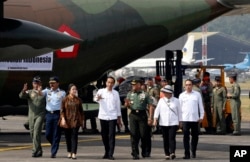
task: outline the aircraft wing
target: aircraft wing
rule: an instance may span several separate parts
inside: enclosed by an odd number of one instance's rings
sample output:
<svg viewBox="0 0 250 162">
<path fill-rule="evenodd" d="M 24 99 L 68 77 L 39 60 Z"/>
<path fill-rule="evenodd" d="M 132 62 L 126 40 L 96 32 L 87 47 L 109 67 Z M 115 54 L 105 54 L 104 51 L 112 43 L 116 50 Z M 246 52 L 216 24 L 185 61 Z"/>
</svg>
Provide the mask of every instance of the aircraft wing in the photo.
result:
<svg viewBox="0 0 250 162">
<path fill-rule="evenodd" d="M 196 60 L 195 61 L 194 63 L 198 64 L 196 63 L 202 63 L 203 61 L 207 61 L 214 60 L 214 58 L 210 58 L 206 59 Z"/>
<path fill-rule="evenodd" d="M 225 14 L 226 16 L 237 15 L 249 14 L 250 12 L 250 6 L 249 2 L 250 2 L 249 0 L 220 0 L 220 2 L 224 5 L 228 6 L 232 6 L 234 9 L 235 7 L 235 9 Z"/>
<path fill-rule="evenodd" d="M 249 66 L 245 66 L 243 65 L 237 66 L 236 64 L 235 68 L 240 70 L 243 71 L 249 71 Z"/>
<path fill-rule="evenodd" d="M 232 67 L 236 65 L 233 64 L 223 64 L 223 66 L 229 67 L 233 66 Z"/>
<path fill-rule="evenodd" d="M 225 5 L 233 5 L 237 6 L 248 5 L 250 3 L 249 0 L 217 0 L 220 2 Z"/>
<path fill-rule="evenodd" d="M 232 70 L 230 69 L 234 68 L 235 65 L 233 64 L 223 64 L 224 67 L 225 65 L 225 71 Z"/>
<path fill-rule="evenodd" d="M 32 22 L 18 19 L 0 18 L 0 24 L 1 22 L 0 31 L 0 52 L 1 56 L 0 61 L 9 60 L 14 60 L 21 59 L 30 58 L 44 54 L 62 48 L 81 42 L 82 40 L 60 32 L 45 26 Z"/>
<path fill-rule="evenodd" d="M 220 69 L 207 69 L 209 70 L 205 70 L 210 73 L 210 76 L 219 76 L 221 73 Z"/>
</svg>

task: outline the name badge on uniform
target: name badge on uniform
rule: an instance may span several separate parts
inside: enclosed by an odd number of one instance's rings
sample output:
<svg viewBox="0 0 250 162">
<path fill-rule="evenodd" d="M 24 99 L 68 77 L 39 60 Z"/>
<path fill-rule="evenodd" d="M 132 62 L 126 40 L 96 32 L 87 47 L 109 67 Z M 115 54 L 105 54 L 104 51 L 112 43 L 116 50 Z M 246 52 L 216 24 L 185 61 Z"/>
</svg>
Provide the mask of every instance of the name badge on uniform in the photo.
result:
<svg viewBox="0 0 250 162">
<path fill-rule="evenodd" d="M 143 102 L 144 101 L 146 96 L 145 97 L 145 93 L 141 93 L 139 97 L 140 101 Z"/>
</svg>

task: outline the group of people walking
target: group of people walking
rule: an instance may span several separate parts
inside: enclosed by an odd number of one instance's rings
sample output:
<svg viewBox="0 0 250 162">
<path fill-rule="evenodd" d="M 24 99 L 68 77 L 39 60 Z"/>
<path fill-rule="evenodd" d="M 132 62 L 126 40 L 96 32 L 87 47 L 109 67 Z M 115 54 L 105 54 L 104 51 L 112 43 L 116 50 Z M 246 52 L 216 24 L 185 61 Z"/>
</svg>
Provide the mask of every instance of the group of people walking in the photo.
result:
<svg viewBox="0 0 250 162">
<path fill-rule="evenodd" d="M 56 76 L 50 77 L 49 82 L 50 88 L 42 90 L 42 82 L 40 77 L 37 76 L 33 78 L 32 84 L 33 88 L 29 90 L 27 83 L 25 83 L 22 90 L 19 94 L 20 98 L 27 99 L 29 109 L 28 113 L 30 134 L 33 142 L 32 157 L 42 157 L 43 151 L 41 145 L 41 138 L 42 126 L 45 120 L 46 122 L 46 130 L 45 135 L 47 139 L 51 145 L 51 158 L 55 158 L 58 151 L 61 137 L 62 128 L 64 128 L 65 135 L 67 146 L 68 158 L 76 159 L 77 148 L 78 138 L 78 131 L 80 127 L 84 125 L 84 116 L 81 99 L 77 96 L 77 87 L 73 84 L 69 85 L 67 93 L 59 88 L 59 78 Z"/>
<path fill-rule="evenodd" d="M 149 78 L 149 85 L 145 87 L 144 80 L 136 79 L 131 81 L 131 88 L 124 100 L 124 106 L 130 111 L 129 116 L 129 120 L 131 144 L 131 151 L 132 159 L 136 160 L 140 159 L 139 143 L 141 142 L 141 156 L 145 158 L 150 157 L 151 149 L 151 127 L 159 127 L 162 133 L 165 159 L 175 159 L 176 141 L 176 132 L 180 127 L 183 131 L 184 159 L 196 158 L 196 153 L 199 137 L 199 126 L 203 119 L 205 113 L 203 99 L 201 93 L 193 89 L 197 83 L 193 80 L 187 79 L 184 83 L 185 89 L 179 96 L 179 98 L 174 97 L 172 86 L 167 84 L 167 80 L 162 80 L 161 87 L 147 88 L 151 86 Z M 68 158 L 76 159 L 79 128 L 84 126 L 84 114 L 81 99 L 78 97 L 77 88 L 73 83 L 69 85 L 67 93 L 59 88 L 59 77 L 51 77 L 49 81 L 50 88 L 42 90 L 41 81 L 41 77 L 34 77 L 32 83 L 33 89 L 28 90 L 27 82 L 20 93 L 20 98 L 28 99 L 29 111 L 29 125 L 31 137 L 33 141 L 33 150 L 32 157 L 41 157 L 43 152 L 41 145 L 41 138 L 42 124 L 46 118 L 46 137 L 51 145 L 51 158 L 55 158 L 58 151 L 62 128 L 64 129 L 67 146 Z M 119 94 L 114 88 L 115 82 L 115 78 L 108 75 L 105 88 L 99 89 L 94 99 L 99 105 L 99 112 L 98 117 L 100 121 L 102 141 L 104 145 L 105 152 L 102 159 L 114 160 L 115 141 L 116 127 L 122 127 L 121 116 L 121 102 Z M 234 135 L 240 135 L 239 107 L 241 103 L 238 103 L 240 92 L 239 86 L 235 81 L 237 79 L 232 76 L 229 81 L 233 86 L 231 92 L 226 94 L 222 88 L 221 90 L 218 82 L 212 92 L 211 108 L 216 109 L 212 112 L 218 116 L 218 132 L 224 131 L 224 126 L 219 120 L 223 120 L 222 114 L 224 102 L 218 102 L 220 98 L 227 98 L 231 100 L 232 115 L 234 124 Z M 190 129 L 192 139 L 190 144 Z"/>
<path fill-rule="evenodd" d="M 148 137 L 151 139 L 151 136 L 148 136 L 149 132 L 148 126 L 152 126 L 156 127 L 158 125 L 160 126 L 163 137 L 163 142 L 165 157 L 167 159 L 172 159 L 176 158 L 175 152 L 176 148 L 176 133 L 179 128 L 183 128 L 184 138 L 183 137 L 185 151 L 183 159 L 190 159 L 190 136 L 190 128 L 191 130 L 192 139 L 191 145 L 192 157 L 195 158 L 196 156 L 196 150 L 198 142 L 198 134 L 199 136 L 198 127 L 199 123 L 202 121 L 204 114 L 204 110 L 201 95 L 197 92 L 192 90 L 192 80 L 185 80 L 185 91 L 181 93 L 178 99 L 173 96 L 173 90 L 171 86 L 166 84 L 162 83 L 162 87 L 157 90 L 157 87 L 152 87 L 151 80 L 150 78 L 147 86 L 151 86 L 148 91 L 140 88 L 144 86 L 144 81 L 140 80 L 132 80 L 131 85 L 132 85 L 132 89 L 127 95 L 125 102 L 125 106 L 130 109 L 129 120 L 130 123 L 131 151 L 132 158 L 135 160 L 140 159 L 139 142 L 141 142 L 141 156 L 145 158 L 150 156 L 151 149 L 151 140 L 148 144 Z M 167 82 L 165 79 L 161 82 Z M 156 103 L 153 101 L 156 100 Z M 147 150 L 150 150 L 148 153 Z"/>
</svg>

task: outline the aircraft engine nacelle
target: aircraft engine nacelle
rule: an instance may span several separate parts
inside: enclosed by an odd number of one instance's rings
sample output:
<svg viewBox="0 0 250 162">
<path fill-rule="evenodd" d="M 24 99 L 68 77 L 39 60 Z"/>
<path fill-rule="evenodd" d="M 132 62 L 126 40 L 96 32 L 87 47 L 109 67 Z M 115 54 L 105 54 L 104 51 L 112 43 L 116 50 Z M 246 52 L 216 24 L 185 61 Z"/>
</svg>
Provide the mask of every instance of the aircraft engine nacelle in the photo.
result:
<svg viewBox="0 0 250 162">
<path fill-rule="evenodd" d="M 82 40 L 65 34 L 55 30 L 39 24 L 28 21 L 17 19 L 12 19 L 2 18 L 0 21 L 0 61 L 8 60 L 12 60 L 34 57 L 46 53 L 59 49 L 70 46 L 77 43 L 80 43 Z"/>
</svg>

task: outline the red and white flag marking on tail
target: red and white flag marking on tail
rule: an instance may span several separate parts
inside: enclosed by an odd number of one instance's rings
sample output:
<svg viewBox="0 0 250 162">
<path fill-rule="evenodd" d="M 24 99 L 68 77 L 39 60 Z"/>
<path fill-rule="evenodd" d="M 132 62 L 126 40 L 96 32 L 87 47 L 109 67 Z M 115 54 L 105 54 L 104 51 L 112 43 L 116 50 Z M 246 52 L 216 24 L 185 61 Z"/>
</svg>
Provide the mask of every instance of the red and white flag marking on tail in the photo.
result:
<svg viewBox="0 0 250 162">
<path fill-rule="evenodd" d="M 73 58 L 77 57 L 77 56 L 79 49 L 79 44 L 75 44 L 75 45 L 70 46 L 56 51 L 56 57 L 59 58 Z M 80 35 L 74 31 L 69 27 L 67 25 L 63 25 L 57 30 L 65 34 L 78 38 L 80 38 Z"/>
</svg>

